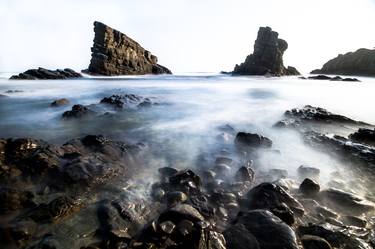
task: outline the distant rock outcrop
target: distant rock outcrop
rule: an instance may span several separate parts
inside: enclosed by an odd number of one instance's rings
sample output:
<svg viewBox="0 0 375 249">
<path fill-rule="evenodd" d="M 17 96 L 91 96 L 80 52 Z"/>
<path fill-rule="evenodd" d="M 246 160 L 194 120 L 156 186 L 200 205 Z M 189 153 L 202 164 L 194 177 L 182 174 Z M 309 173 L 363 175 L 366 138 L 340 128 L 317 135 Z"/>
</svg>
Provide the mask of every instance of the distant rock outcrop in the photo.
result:
<svg viewBox="0 0 375 249">
<path fill-rule="evenodd" d="M 249 55 L 246 59 L 244 63 L 235 66 L 233 74 L 248 75 L 269 75 L 273 76 L 292 75 L 300 75 L 297 69 L 293 67 L 286 68 L 283 63 L 283 54 L 289 46 L 286 41 L 278 38 L 278 33 L 274 31 L 269 27 L 260 27 L 257 38 L 255 42 L 253 54 Z"/>
<path fill-rule="evenodd" d="M 17 80 L 26 80 L 47 79 L 65 79 L 80 78 L 83 76 L 79 73 L 74 71 L 74 70 L 67 68 L 62 70 L 60 69 L 54 70 L 50 70 L 43 68 L 39 67 L 38 69 L 30 69 L 20 74 L 11 76 L 10 79 L 12 80 L 16 79 Z"/>
<path fill-rule="evenodd" d="M 157 58 L 135 41 L 124 34 L 100 22 L 95 21 L 94 24 L 94 29 L 95 35 L 93 47 L 91 49 L 92 55 L 89 67 L 85 72 L 96 75 L 131 75 L 154 74 L 171 74 L 171 71 L 165 67 L 157 64 Z"/>
<path fill-rule="evenodd" d="M 329 61 L 323 65 L 322 69 L 317 69 L 312 71 L 311 74 L 332 74 L 347 75 L 370 76 L 375 76 L 375 49 L 366 49 L 362 48 L 354 52 L 350 52 L 343 55 L 341 54 L 335 58 Z"/>
</svg>

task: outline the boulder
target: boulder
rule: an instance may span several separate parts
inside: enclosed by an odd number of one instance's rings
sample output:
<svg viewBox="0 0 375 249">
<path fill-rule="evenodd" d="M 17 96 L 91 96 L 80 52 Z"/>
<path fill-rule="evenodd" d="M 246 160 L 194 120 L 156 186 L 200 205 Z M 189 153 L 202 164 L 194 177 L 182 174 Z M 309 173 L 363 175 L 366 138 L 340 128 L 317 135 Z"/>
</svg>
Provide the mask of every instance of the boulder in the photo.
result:
<svg viewBox="0 0 375 249">
<path fill-rule="evenodd" d="M 301 242 L 302 244 L 304 249 L 332 249 L 331 245 L 324 239 L 317 236 L 309 235 L 304 235 L 303 237 L 302 235 Z"/>
<path fill-rule="evenodd" d="M 18 75 L 14 75 L 9 78 L 12 80 L 34 80 L 41 79 L 45 80 L 56 79 L 67 79 L 82 78 L 82 74 L 78 73 L 71 69 L 67 68 L 62 70 L 60 69 L 55 70 L 51 70 L 39 67 L 38 69 L 30 69 Z"/>
<path fill-rule="evenodd" d="M 375 129 L 371 129 L 361 128 L 356 132 L 354 133 L 349 135 L 349 138 L 354 141 L 357 142 L 366 144 L 370 145 L 375 146 Z"/>
<path fill-rule="evenodd" d="M 233 225 L 226 229 L 223 234 L 227 243 L 227 249 L 261 249 L 257 240 L 243 225 Z"/>
<path fill-rule="evenodd" d="M 321 69 L 312 70 L 311 74 L 331 74 L 348 75 L 371 76 L 375 76 L 375 49 L 368 49 L 362 48 L 357 51 L 339 55 L 335 58 L 325 63 Z"/>
<path fill-rule="evenodd" d="M 268 138 L 258 134 L 239 132 L 236 136 L 235 141 L 235 145 L 239 148 L 244 149 L 248 149 L 267 148 L 271 148 L 272 146 L 272 142 L 273 141 Z"/>
<path fill-rule="evenodd" d="M 92 52 L 90 64 L 86 72 L 95 75 L 105 75 L 109 76 L 116 75 L 131 75 L 154 74 L 171 74 L 171 71 L 165 67 L 158 64 L 158 60 L 156 56 L 152 54 L 135 41 L 124 34 L 100 22 L 94 21 L 94 29 L 95 35 L 93 47 L 91 49 Z"/>
<path fill-rule="evenodd" d="M 296 68 L 292 67 L 286 68 L 283 63 L 283 55 L 288 46 L 286 41 L 278 38 L 278 33 L 274 31 L 269 27 L 260 27 L 257 38 L 255 42 L 253 54 L 249 55 L 243 63 L 235 66 L 233 74 L 242 75 L 270 75 L 274 76 L 293 75 L 300 75 Z"/>
<path fill-rule="evenodd" d="M 80 118 L 89 117 L 95 115 L 96 113 L 96 112 L 91 110 L 87 107 L 79 104 L 75 105 L 74 105 L 70 111 L 67 111 L 62 114 L 63 119 Z"/>
<path fill-rule="evenodd" d="M 113 96 L 103 98 L 100 102 L 100 103 L 109 105 L 115 108 L 120 109 L 128 107 L 137 107 L 135 106 L 141 107 L 145 107 L 149 104 L 150 107 L 153 103 L 152 103 L 150 98 L 146 98 L 138 95 L 132 94 L 124 94 L 122 95 L 111 95 Z"/>
<path fill-rule="evenodd" d="M 304 195 L 309 197 L 313 197 L 315 196 L 319 193 L 320 189 L 320 185 L 313 180 L 309 178 L 305 178 L 307 179 L 304 179 L 299 188 L 299 191 Z"/>
<path fill-rule="evenodd" d="M 259 244 L 259 247 L 263 249 L 299 249 L 297 242 L 296 236 L 293 230 L 286 224 L 280 219 L 274 215 L 270 212 L 265 210 L 255 210 L 248 212 L 244 213 L 240 213 L 237 218 L 236 225 L 243 225 L 256 239 Z M 249 244 L 255 248 L 254 243 Z"/>
</svg>

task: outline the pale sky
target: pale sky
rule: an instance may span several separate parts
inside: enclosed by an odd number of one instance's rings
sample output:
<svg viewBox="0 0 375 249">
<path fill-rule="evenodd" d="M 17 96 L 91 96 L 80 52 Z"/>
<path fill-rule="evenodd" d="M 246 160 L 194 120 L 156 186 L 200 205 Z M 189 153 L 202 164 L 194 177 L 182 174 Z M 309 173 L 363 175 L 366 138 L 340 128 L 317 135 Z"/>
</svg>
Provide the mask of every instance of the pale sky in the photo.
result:
<svg viewBox="0 0 375 249">
<path fill-rule="evenodd" d="M 175 72 L 218 72 L 222 70 L 232 70 L 236 63 L 241 63 L 252 51 L 258 28 L 262 26 L 269 26 L 279 33 L 279 37 L 288 41 L 289 47 L 284 56 L 284 64 L 293 66 L 305 73 L 321 67 L 323 63 L 341 53 L 352 51 L 362 47 L 371 48 L 375 47 L 375 0 L 221 0 L 66 0 L 62 1 L 42 0 L 0 0 L 0 72 L 9 72 L 22 71 L 40 66 L 52 69 L 70 67 L 77 70 L 86 69 L 90 60 L 90 49 L 94 35 L 93 30 L 93 21 L 98 20 L 130 36 L 158 57 L 160 63 Z"/>
</svg>

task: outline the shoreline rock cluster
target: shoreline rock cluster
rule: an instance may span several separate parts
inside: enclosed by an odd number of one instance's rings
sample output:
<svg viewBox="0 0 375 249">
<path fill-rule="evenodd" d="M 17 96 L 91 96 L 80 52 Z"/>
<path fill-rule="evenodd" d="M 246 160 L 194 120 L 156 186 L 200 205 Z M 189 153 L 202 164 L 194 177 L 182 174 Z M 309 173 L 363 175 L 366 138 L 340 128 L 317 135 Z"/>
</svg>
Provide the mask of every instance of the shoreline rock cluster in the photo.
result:
<svg viewBox="0 0 375 249">
<path fill-rule="evenodd" d="M 35 80 L 39 79 L 44 80 L 68 79 L 75 79 L 84 77 L 79 73 L 73 70 L 68 68 L 64 69 L 50 70 L 43 68 L 39 67 L 38 69 L 30 69 L 24 72 L 17 75 L 10 76 L 10 80 Z"/>
</svg>

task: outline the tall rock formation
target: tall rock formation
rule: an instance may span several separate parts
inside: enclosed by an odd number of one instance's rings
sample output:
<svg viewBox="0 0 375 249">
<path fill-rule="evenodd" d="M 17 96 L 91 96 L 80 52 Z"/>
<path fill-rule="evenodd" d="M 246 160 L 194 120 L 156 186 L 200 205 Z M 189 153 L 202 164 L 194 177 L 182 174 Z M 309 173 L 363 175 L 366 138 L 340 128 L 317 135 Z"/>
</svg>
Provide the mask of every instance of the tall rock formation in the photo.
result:
<svg viewBox="0 0 375 249">
<path fill-rule="evenodd" d="M 278 38 L 278 33 L 274 31 L 269 27 L 260 27 L 257 38 L 255 42 L 253 54 L 250 54 L 242 64 L 236 65 L 234 69 L 233 74 L 245 75 L 270 75 L 274 76 L 293 75 L 298 75 L 300 74 L 295 67 L 291 67 L 286 68 L 283 63 L 283 55 L 288 47 L 288 45 L 286 41 Z"/>
<path fill-rule="evenodd" d="M 104 24 L 96 21 L 94 24 L 94 29 L 95 35 L 93 47 L 91 48 L 92 54 L 90 64 L 86 72 L 96 75 L 131 75 L 154 74 L 171 74 L 171 71 L 165 67 L 158 64 L 157 62 L 157 58 L 135 41 L 119 31 L 115 30 Z"/>
<path fill-rule="evenodd" d="M 312 71 L 311 74 L 333 74 L 346 75 L 369 76 L 375 76 L 375 49 L 368 49 L 362 48 L 357 51 L 339 55 L 335 58 L 329 61 L 323 65 L 322 69 L 317 69 Z"/>
</svg>

